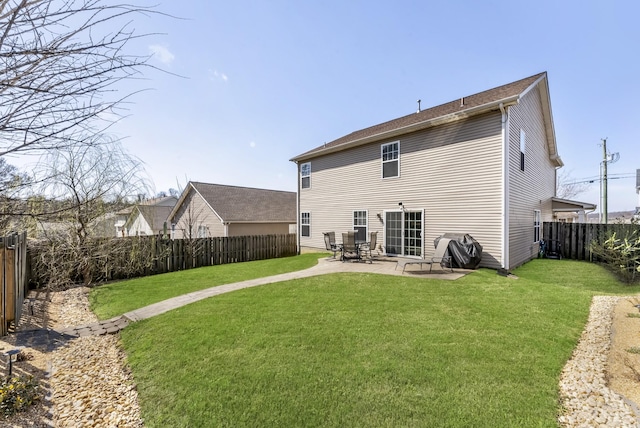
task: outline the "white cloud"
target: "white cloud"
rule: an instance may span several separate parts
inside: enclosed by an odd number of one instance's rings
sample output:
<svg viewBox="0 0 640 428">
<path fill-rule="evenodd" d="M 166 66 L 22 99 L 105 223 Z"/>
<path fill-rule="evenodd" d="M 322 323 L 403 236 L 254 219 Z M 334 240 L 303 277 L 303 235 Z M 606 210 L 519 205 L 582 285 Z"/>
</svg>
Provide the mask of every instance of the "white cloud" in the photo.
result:
<svg viewBox="0 0 640 428">
<path fill-rule="evenodd" d="M 256 147 L 256 143 L 253 141 L 252 140 L 249 144 L 249 145 L 251 148 L 255 148 Z"/>
<path fill-rule="evenodd" d="M 213 70 L 209 69 L 208 71 L 209 75 L 209 79 L 212 81 L 219 80 L 226 82 L 228 81 L 228 76 L 224 73 L 220 72 L 217 70 Z"/>
<path fill-rule="evenodd" d="M 165 64 L 170 64 L 175 58 L 174 54 L 169 51 L 166 47 L 159 45 L 150 45 L 149 50 L 153 56 L 161 62 Z"/>
</svg>

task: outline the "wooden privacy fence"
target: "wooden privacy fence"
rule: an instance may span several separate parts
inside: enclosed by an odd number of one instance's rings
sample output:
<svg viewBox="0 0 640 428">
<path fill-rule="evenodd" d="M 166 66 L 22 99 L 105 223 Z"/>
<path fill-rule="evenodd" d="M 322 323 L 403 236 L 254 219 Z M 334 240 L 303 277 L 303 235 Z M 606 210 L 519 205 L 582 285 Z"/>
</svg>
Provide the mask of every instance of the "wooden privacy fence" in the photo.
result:
<svg viewBox="0 0 640 428">
<path fill-rule="evenodd" d="M 80 251 L 76 248 L 70 249 L 58 246 L 53 253 L 49 242 L 30 244 L 31 262 L 30 281 L 33 286 L 51 285 L 55 286 L 64 284 L 53 284 L 54 270 L 57 278 L 63 276 L 67 282 L 75 283 L 86 282 L 97 282 L 145 276 L 207 266 L 292 256 L 297 254 L 297 242 L 295 233 L 286 235 L 272 235 L 200 238 L 196 239 L 166 239 L 156 236 L 92 239 L 88 241 Z"/>
<path fill-rule="evenodd" d="M 624 236 L 628 233 L 630 234 L 634 232 L 640 234 L 640 225 L 628 224 L 607 224 L 585 223 L 544 222 L 543 225 L 543 239 L 546 241 L 558 241 L 561 245 L 561 253 L 564 258 L 579 260 L 595 261 L 589 249 L 590 243 L 595 240 L 596 242 L 601 243 L 614 232 L 619 236 Z"/>
<path fill-rule="evenodd" d="M 26 232 L 19 233 L 15 233 L 0 238 L 0 335 L 6 335 L 10 324 L 18 322 L 21 316 L 27 281 L 26 273 L 27 253 L 27 247 Z"/>
</svg>

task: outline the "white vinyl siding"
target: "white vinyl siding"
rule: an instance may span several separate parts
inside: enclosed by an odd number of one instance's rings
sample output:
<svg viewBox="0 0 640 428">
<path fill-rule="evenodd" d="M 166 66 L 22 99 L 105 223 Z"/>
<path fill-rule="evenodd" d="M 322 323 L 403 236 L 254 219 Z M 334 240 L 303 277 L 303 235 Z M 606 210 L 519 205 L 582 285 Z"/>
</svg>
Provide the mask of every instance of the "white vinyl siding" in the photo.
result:
<svg viewBox="0 0 640 428">
<path fill-rule="evenodd" d="M 547 142 L 547 135 L 542 112 L 542 104 L 540 94 L 537 89 L 533 89 L 524 95 L 517 105 L 509 107 L 509 192 L 509 260 L 510 268 L 516 267 L 537 256 L 539 244 L 533 241 L 532 230 L 532 212 L 536 210 L 540 211 L 541 222 L 553 220 L 551 199 L 555 194 L 555 168 L 550 159 Z M 521 161 L 521 134 L 525 134 L 526 142 L 526 163 L 524 172 L 520 169 Z"/>
<path fill-rule="evenodd" d="M 500 267 L 501 254 L 502 202 L 501 114 L 497 111 L 446 124 L 394 138 L 390 142 L 398 142 L 401 148 L 402 176 L 392 180 L 380 180 L 381 147 L 382 141 L 319 157 L 313 159 L 313 189 L 300 193 L 300 210 L 313 212 L 314 229 L 320 231 L 334 231 L 337 235 L 353 229 L 353 210 L 367 210 L 371 215 L 368 225 L 368 232 L 378 232 L 378 242 L 384 244 L 384 212 L 397 209 L 400 201 L 408 211 L 423 210 L 423 233 L 424 257 L 434 253 L 434 240 L 444 233 L 469 233 L 484 247 L 482 266 Z M 319 235 L 301 241 L 302 247 L 324 248 L 323 236 Z"/>
</svg>

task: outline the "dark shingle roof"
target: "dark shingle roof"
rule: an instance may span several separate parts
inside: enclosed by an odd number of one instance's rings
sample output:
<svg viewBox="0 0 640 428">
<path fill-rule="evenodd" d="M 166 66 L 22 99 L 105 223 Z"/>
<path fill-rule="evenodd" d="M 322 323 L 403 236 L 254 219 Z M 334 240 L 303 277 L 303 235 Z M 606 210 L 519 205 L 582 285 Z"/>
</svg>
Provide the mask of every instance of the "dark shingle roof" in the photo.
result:
<svg viewBox="0 0 640 428">
<path fill-rule="evenodd" d="M 433 107 L 373 126 L 356 131 L 297 156 L 291 160 L 305 158 L 328 149 L 337 148 L 342 145 L 347 145 L 356 141 L 370 138 L 380 135 L 383 139 L 385 134 L 395 130 L 399 130 L 453 114 L 466 112 L 485 105 L 496 103 L 503 100 L 518 96 L 541 77 L 546 76 L 546 71 L 517 81 L 472 95 L 463 97 L 447 103 Z"/>
<path fill-rule="evenodd" d="M 223 185 L 194 182 L 190 182 L 196 190 L 225 222 L 295 222 L 297 217 L 296 210 L 296 193 L 292 192 Z"/>
</svg>

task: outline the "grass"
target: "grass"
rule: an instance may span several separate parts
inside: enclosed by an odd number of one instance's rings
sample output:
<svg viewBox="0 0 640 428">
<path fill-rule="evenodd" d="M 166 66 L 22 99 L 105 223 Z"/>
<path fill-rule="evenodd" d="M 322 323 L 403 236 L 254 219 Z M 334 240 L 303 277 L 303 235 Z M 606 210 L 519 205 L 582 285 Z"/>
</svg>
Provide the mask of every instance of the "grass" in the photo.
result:
<svg viewBox="0 0 640 428">
<path fill-rule="evenodd" d="M 89 298 L 92 310 L 101 319 L 107 319 L 169 298 L 219 285 L 231 283 L 306 269 L 317 264 L 317 260 L 327 255 L 323 253 L 310 253 L 292 257 L 206 267 L 109 283 L 92 289 Z"/>
<path fill-rule="evenodd" d="M 151 427 L 266 426 L 340 426 L 385 427 L 408 426 L 451 427 L 557 427 L 559 374 L 575 346 L 586 321 L 593 294 L 626 294 L 638 291 L 619 284 L 610 273 L 595 265 L 575 261 L 535 260 L 514 271 L 520 279 L 504 278 L 489 270 L 479 270 L 455 282 L 369 274 L 336 274 L 279 283 L 217 296 L 129 326 L 121 334 L 138 389 L 145 425 Z"/>
</svg>

